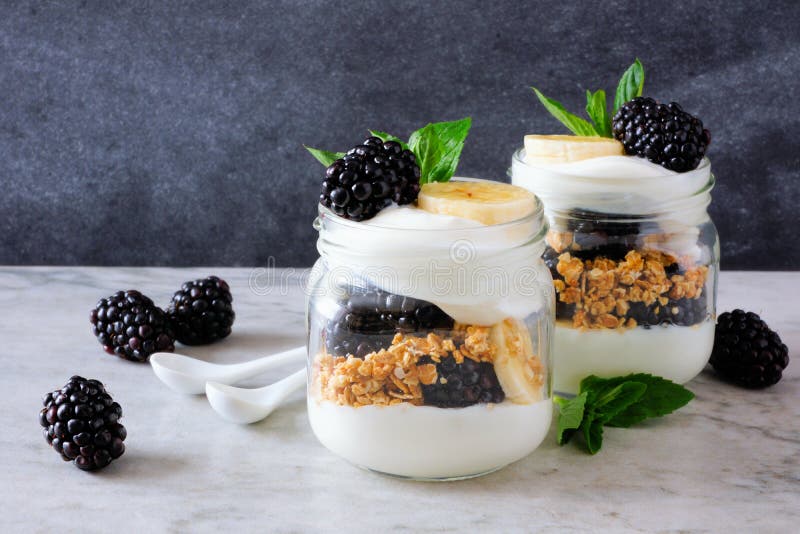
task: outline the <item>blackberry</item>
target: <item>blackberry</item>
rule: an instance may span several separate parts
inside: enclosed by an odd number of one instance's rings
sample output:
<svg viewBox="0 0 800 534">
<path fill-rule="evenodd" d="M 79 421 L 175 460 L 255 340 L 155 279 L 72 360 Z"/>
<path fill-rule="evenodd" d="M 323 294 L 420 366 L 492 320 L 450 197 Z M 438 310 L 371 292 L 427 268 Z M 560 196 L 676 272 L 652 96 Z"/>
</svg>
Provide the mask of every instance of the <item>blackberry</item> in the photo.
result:
<svg viewBox="0 0 800 534">
<path fill-rule="evenodd" d="M 454 325 L 454 320 L 438 307 L 429 302 L 374 289 L 354 289 L 333 318 L 326 327 L 326 348 L 329 353 L 339 356 L 353 355 L 362 358 L 371 352 L 389 347 L 395 334 L 399 332 L 405 333 L 436 330 L 451 330 Z"/>
<path fill-rule="evenodd" d="M 710 141 L 710 134 L 699 119 L 687 113 L 675 102 L 666 105 L 657 103 L 653 98 L 637 97 L 620 107 L 612 120 L 613 136 L 624 144 L 626 153 L 642 157 L 673 171 L 683 172 L 695 169 L 702 160 Z"/>
<path fill-rule="evenodd" d="M 690 326 L 704 321 L 708 315 L 706 295 L 704 291 L 699 297 L 691 299 L 686 298 L 669 300 L 665 306 L 656 303 L 649 306 L 642 302 L 631 302 L 626 317 L 635 319 L 638 325 L 648 328 L 658 325 Z"/>
<path fill-rule="evenodd" d="M 713 349 L 710 359 L 710 363 L 719 375 L 729 381 L 747 388 L 755 389 L 768 387 L 780 381 L 783 371 L 789 363 L 788 348 L 781 340 L 778 334 L 769 328 L 757 314 L 737 309 L 732 312 L 722 313 L 718 318 Z"/>
<path fill-rule="evenodd" d="M 124 441 L 127 434 L 125 427 L 118 422 L 122 415 L 122 408 L 107 392 L 101 382 L 92 379 L 88 380 L 79 376 L 74 376 L 60 389 L 46 394 L 43 399 L 43 406 L 39 415 L 39 421 L 46 441 L 66 461 L 73 461 L 74 465 L 83 470 L 92 470 L 101 469 L 123 454 L 125 450 Z"/>
<path fill-rule="evenodd" d="M 337 160 L 327 168 L 320 195 L 320 203 L 342 217 L 356 221 L 361 221 L 371 218 L 393 201 L 401 205 L 410 203 L 416 200 L 420 187 L 420 170 L 413 153 L 394 141 L 383 141 L 376 137 L 369 137 L 361 144 L 350 149 L 343 158 Z"/>
<path fill-rule="evenodd" d="M 232 306 L 232 297 L 228 284 L 223 280 L 215 276 L 210 276 L 203 279 L 185 282 L 179 291 L 175 292 L 167 312 L 177 340 L 186 345 L 199 345 L 211 343 L 224 338 L 230 335 L 235 316 Z"/>
<path fill-rule="evenodd" d="M 500 403 L 505 399 L 505 395 L 500 385 L 492 364 L 485 362 L 477 362 L 466 357 L 461 364 L 457 364 L 453 356 L 445 356 L 436 364 L 438 379 L 432 384 L 422 386 L 424 404 L 444 408 L 466 407 L 479 403 Z M 418 361 L 418 365 L 436 363 L 428 356 L 423 356 Z"/>
<path fill-rule="evenodd" d="M 107 352 L 132 361 L 145 362 L 152 353 L 165 351 L 171 353 L 174 349 L 174 336 L 164 312 L 154 304 L 152 300 L 135 290 L 118 292 L 107 298 L 101 299 L 91 312 L 90 319 L 94 334 Z"/>
</svg>

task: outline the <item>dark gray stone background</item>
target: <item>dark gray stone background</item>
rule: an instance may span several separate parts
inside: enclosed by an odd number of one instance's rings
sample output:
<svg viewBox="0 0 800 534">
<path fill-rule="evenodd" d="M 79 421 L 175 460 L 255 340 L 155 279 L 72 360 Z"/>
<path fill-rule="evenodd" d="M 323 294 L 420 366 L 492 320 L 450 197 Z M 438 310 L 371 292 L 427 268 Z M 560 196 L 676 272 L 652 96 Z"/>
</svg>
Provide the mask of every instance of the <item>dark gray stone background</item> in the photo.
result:
<svg viewBox="0 0 800 534">
<path fill-rule="evenodd" d="M 309 266 L 317 257 L 312 223 L 322 168 L 302 149 L 302 144 L 344 150 L 362 139 L 368 127 L 405 135 L 427 122 L 473 116 L 474 124 L 458 173 L 503 180 L 513 151 L 526 133 L 563 131 L 541 107 L 528 87 L 533 83 L 574 110 L 583 109 L 585 88 L 613 90 L 620 74 L 638 55 L 647 69 L 646 93 L 661 100 L 674 100 L 702 118 L 714 137 L 710 155 L 718 182 L 710 210 L 722 236 L 723 269 L 800 269 L 798 223 L 800 151 L 800 2 L 631 2 L 409 1 L 364 2 L 88 2 L 0 2 L 0 264 L 195 265 L 265 265 L 272 256 L 278 266 Z"/>
</svg>

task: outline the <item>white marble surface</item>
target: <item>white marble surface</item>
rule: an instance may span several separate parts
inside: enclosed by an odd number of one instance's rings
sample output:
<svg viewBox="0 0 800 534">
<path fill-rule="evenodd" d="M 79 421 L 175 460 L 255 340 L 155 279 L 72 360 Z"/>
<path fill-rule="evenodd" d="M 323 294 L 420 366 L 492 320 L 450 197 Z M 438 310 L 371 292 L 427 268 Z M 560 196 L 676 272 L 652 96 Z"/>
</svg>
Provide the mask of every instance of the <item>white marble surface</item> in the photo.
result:
<svg viewBox="0 0 800 534">
<path fill-rule="evenodd" d="M 789 346 L 792 361 L 782 382 L 766 391 L 751 392 L 720 383 L 708 370 L 688 385 L 698 398 L 677 414 L 632 429 L 607 429 L 603 451 L 592 457 L 573 446 L 558 447 L 551 432 L 542 447 L 526 459 L 487 477 L 455 483 L 413 483 L 360 471 L 327 452 L 310 433 L 302 393 L 259 425 L 237 426 L 219 420 L 202 397 L 182 397 L 165 388 L 146 365 L 130 363 L 105 355 L 89 330 L 88 313 L 98 299 L 119 289 L 139 288 L 163 304 L 183 280 L 214 273 L 227 278 L 233 288 L 237 318 L 232 338 L 222 344 L 201 348 L 180 347 L 181 352 L 219 361 L 240 361 L 304 343 L 304 297 L 296 281 L 282 291 L 277 286 L 268 294 L 258 294 L 250 288 L 251 269 L 0 268 L 0 351 L 2 355 L 0 432 L 0 532 L 159 532 L 438 531 L 453 532 L 612 531 L 790 532 L 800 524 L 800 319 L 795 302 L 800 290 L 800 273 L 722 273 L 719 294 L 719 310 L 744 307 L 761 313 Z M 122 405 L 128 434 L 126 454 L 102 472 L 90 475 L 62 462 L 43 440 L 37 420 L 42 394 L 62 385 L 73 373 L 101 379 Z M 250 382 L 253 386 L 279 377 L 280 372 Z"/>
</svg>

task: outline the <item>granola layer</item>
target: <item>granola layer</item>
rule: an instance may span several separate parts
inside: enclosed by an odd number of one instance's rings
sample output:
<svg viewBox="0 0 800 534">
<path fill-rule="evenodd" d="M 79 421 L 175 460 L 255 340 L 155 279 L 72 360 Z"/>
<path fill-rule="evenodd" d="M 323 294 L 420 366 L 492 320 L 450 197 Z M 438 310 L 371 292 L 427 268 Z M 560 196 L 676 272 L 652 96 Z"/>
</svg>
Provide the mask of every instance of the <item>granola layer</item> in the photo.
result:
<svg viewBox="0 0 800 534">
<path fill-rule="evenodd" d="M 566 252 L 558 256 L 556 270 L 558 277 L 553 277 L 559 303 L 572 306 L 559 306 L 558 319 L 571 319 L 571 325 L 576 328 L 599 329 L 633 328 L 639 325 L 631 310 L 634 305 L 645 306 L 647 313 L 660 314 L 663 307 L 675 306 L 675 301 L 701 299 L 708 274 L 708 267 L 704 265 L 685 267 L 685 263 L 675 256 L 656 250 L 643 249 L 629 251 L 621 262 L 602 257 L 582 260 Z"/>
<path fill-rule="evenodd" d="M 489 340 L 490 327 L 456 325 L 447 338 L 430 332 L 425 338 L 397 333 L 388 348 L 372 352 L 361 358 L 350 354 L 345 357 L 333 355 L 324 350 L 315 358 L 312 377 L 312 392 L 317 399 L 330 401 L 343 406 L 394 405 L 406 402 L 416 405 L 423 405 L 422 385 L 430 385 L 443 380 L 439 375 L 436 364 L 446 357 L 452 357 L 458 365 L 469 359 L 477 363 L 492 363 L 497 349 Z"/>
</svg>

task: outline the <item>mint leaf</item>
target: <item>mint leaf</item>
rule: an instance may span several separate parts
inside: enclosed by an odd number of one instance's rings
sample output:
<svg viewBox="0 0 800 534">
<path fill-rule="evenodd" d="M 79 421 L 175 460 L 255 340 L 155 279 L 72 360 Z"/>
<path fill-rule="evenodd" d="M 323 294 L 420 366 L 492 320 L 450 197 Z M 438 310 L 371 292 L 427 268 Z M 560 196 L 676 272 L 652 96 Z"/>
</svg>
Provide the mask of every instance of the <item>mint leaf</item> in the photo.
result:
<svg viewBox="0 0 800 534">
<path fill-rule="evenodd" d="M 588 115 L 592 120 L 594 124 L 594 128 L 599 135 L 605 137 L 612 137 L 611 118 L 607 112 L 606 99 L 606 95 L 604 90 L 599 90 L 593 93 L 586 91 L 587 102 L 586 111 Z"/>
<path fill-rule="evenodd" d="M 331 165 L 336 160 L 341 158 L 346 154 L 343 152 L 334 152 L 317 149 L 303 145 L 320 163 L 327 167 Z"/>
<path fill-rule="evenodd" d="M 467 117 L 458 121 L 431 123 L 411 134 L 408 145 L 415 155 L 420 169 L 420 184 L 435 182 L 446 182 L 454 175 L 463 147 L 471 125 L 471 118 Z"/>
<path fill-rule="evenodd" d="M 557 441 L 559 445 L 563 445 L 568 442 L 572 435 L 580 426 L 584 416 L 584 408 L 587 395 L 585 392 L 571 399 L 555 396 L 554 401 L 557 405 L 559 409 L 559 414 L 557 424 Z"/>
<path fill-rule="evenodd" d="M 592 408 L 592 410 L 599 420 L 605 423 L 638 401 L 645 393 L 647 386 L 640 382 L 626 381 L 613 388 L 605 390 L 597 399 Z"/>
<path fill-rule="evenodd" d="M 613 113 L 614 113 L 623 105 L 627 102 L 636 97 L 641 96 L 645 77 L 644 73 L 644 69 L 638 57 L 633 64 L 624 72 L 619 82 L 615 95 Z"/>
<path fill-rule="evenodd" d="M 593 420 L 588 418 L 581 426 L 581 428 L 588 451 L 592 454 L 596 454 L 602 446 L 603 434 L 603 422 L 598 419 Z"/>
<path fill-rule="evenodd" d="M 532 87 L 537 96 L 540 101 L 548 111 L 574 134 L 580 136 L 596 136 L 601 135 L 589 122 L 567 111 L 562 104 L 544 95 L 536 88 Z"/>
<path fill-rule="evenodd" d="M 639 400 L 618 413 L 605 423 L 610 426 L 627 428 L 648 418 L 660 417 L 673 412 L 689 403 L 695 397 L 691 391 L 680 385 L 660 377 L 644 374 L 629 376 L 634 380 L 646 384 L 646 390 Z"/>
<path fill-rule="evenodd" d="M 374 136 L 379 138 L 384 141 L 393 141 L 397 142 L 401 145 L 403 149 L 408 149 L 409 147 L 407 143 L 401 139 L 388 133 L 374 130 L 369 130 L 370 134 Z"/>
<path fill-rule="evenodd" d="M 645 392 L 637 401 L 606 421 L 606 425 L 620 427 L 629 427 L 648 418 L 657 417 L 669 414 L 690 402 L 694 397 L 693 393 L 684 387 L 661 377 L 643 373 L 639 373 L 606 379 L 591 375 L 581 380 L 580 391 L 586 391 L 590 399 L 595 395 L 600 395 L 626 382 L 636 382 L 644 384 L 646 388 Z"/>
</svg>

